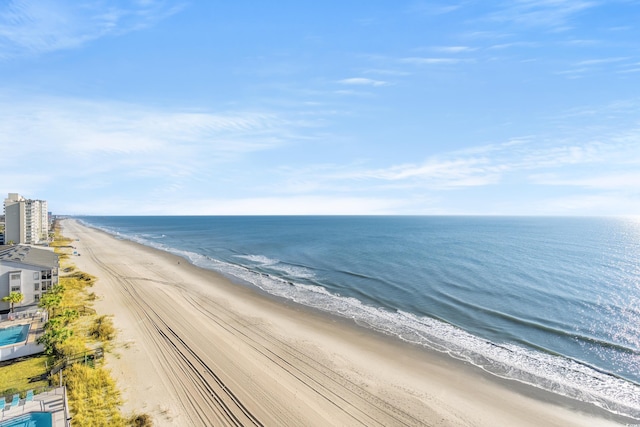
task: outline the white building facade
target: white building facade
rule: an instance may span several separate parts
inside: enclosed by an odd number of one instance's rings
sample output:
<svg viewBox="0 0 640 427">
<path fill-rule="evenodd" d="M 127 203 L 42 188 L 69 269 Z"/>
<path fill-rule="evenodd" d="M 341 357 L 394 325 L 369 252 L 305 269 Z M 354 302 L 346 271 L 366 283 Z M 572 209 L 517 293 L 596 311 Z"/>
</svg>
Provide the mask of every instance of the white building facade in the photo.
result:
<svg viewBox="0 0 640 427">
<path fill-rule="evenodd" d="M 12 292 L 20 292 L 24 297 L 22 302 L 14 305 L 14 310 L 18 311 L 35 307 L 40 300 L 41 296 L 58 283 L 59 257 L 51 250 L 19 245 L 0 246 L 0 314 L 8 313 L 10 309 L 10 303 L 1 301 L 3 297 L 7 296 Z"/>
<path fill-rule="evenodd" d="M 9 193 L 4 202 L 5 223 L 4 244 L 14 243 L 15 244 L 36 244 L 48 242 L 49 236 L 48 205 L 46 201 L 26 199 L 16 193 Z"/>
</svg>

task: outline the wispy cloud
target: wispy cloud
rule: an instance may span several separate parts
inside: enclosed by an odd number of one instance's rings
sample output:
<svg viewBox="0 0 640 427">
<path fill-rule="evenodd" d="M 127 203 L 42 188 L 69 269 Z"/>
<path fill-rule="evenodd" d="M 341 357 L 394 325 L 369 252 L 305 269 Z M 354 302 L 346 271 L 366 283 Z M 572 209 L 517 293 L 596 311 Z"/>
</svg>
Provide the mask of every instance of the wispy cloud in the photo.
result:
<svg viewBox="0 0 640 427">
<path fill-rule="evenodd" d="M 572 40 L 567 40 L 560 43 L 567 46 L 576 47 L 590 47 L 599 45 L 603 43 L 601 40 L 591 39 L 570 39 Z"/>
<path fill-rule="evenodd" d="M 606 193 L 565 195 L 561 197 L 543 199 L 530 208 L 530 213 L 547 215 L 548 214 L 556 215 L 559 212 L 566 215 L 597 215 L 601 214 L 608 215 L 612 214 L 606 207 L 616 206 L 613 214 L 617 215 L 632 215 L 636 213 L 640 210 L 640 197 L 630 198 L 628 193 L 620 192 L 604 192 Z"/>
<path fill-rule="evenodd" d="M 353 177 L 362 178 L 367 178 L 386 181 L 410 181 L 415 182 L 419 181 L 421 185 L 427 184 L 435 188 L 451 188 L 488 185 L 499 181 L 500 166 L 491 165 L 490 161 L 485 158 L 470 158 L 442 159 L 432 158 L 421 164 L 411 164 L 395 166 L 390 168 L 358 172 Z"/>
<path fill-rule="evenodd" d="M 172 200 L 167 200 L 166 196 L 159 195 L 153 203 L 140 204 L 135 200 L 124 199 L 120 197 L 104 198 L 94 205 L 89 206 L 82 203 L 71 203 L 64 207 L 64 211 L 74 214 L 96 214 L 100 215 L 119 214 L 123 212 L 134 213 L 140 215 L 183 215 L 185 211 L 185 206 L 189 206 L 189 215 L 245 215 L 249 212 L 253 215 L 367 215 L 373 214 L 378 215 L 391 214 L 403 210 L 409 204 L 407 200 L 389 197 L 323 196 L 254 197 L 232 198 L 182 197 L 179 204 Z"/>
<path fill-rule="evenodd" d="M 463 7 L 463 3 L 461 2 L 458 4 L 451 4 L 451 2 L 439 3 L 431 1 L 419 1 L 417 2 L 413 2 L 409 8 L 408 7 L 408 12 L 412 14 L 418 13 L 426 15 L 442 15 L 451 13 L 457 11 Z"/>
<path fill-rule="evenodd" d="M 556 72 L 555 74 L 571 79 L 578 79 L 583 77 L 588 70 L 588 68 L 578 68 L 576 69 L 570 69 Z"/>
<path fill-rule="evenodd" d="M 96 0 L 83 2 L 40 0 L 11 0 L 0 6 L 0 59 L 6 59 L 18 56 L 34 55 L 59 50 L 76 48 L 101 37 L 119 35 L 145 28 L 154 24 L 160 20 L 179 11 L 183 5 L 161 1 L 139 1 L 131 0 L 122 2 L 117 6 Z"/>
<path fill-rule="evenodd" d="M 605 64 L 616 63 L 630 59 L 627 57 L 610 57 L 608 58 L 603 58 L 584 60 L 577 62 L 575 65 L 579 67 L 582 66 L 589 66 Z"/>
<path fill-rule="evenodd" d="M 616 73 L 625 73 L 632 72 L 636 68 L 633 63 L 629 63 L 630 57 L 609 57 L 607 58 L 600 58 L 590 59 L 574 62 L 569 69 L 556 72 L 557 75 L 563 75 L 569 78 L 580 78 L 594 72 L 603 71 L 607 73 L 615 72 Z"/>
<path fill-rule="evenodd" d="M 365 164 L 360 163 L 329 165 L 320 165 L 298 169 L 290 167 L 280 171 L 287 183 L 280 190 L 293 193 L 318 192 L 330 191 L 334 193 L 366 191 L 394 188 L 427 188 L 433 190 L 441 190 L 489 185 L 497 183 L 500 178 L 499 167 L 493 166 L 488 159 L 480 157 L 437 158 L 433 157 L 422 163 L 410 163 L 379 168 L 367 168 Z"/>
<path fill-rule="evenodd" d="M 596 1 L 578 0 L 517 0 L 503 3 L 504 7 L 488 15 L 490 20 L 504 23 L 508 23 L 520 26 L 548 28 L 554 30 L 562 30 L 571 25 L 570 23 L 573 16 L 584 11 L 596 7 L 599 3 Z"/>
<path fill-rule="evenodd" d="M 410 72 L 400 70 L 392 69 L 376 68 L 372 68 L 374 69 L 368 69 L 363 72 L 365 74 L 373 74 L 391 76 L 407 76 L 411 74 Z"/>
<path fill-rule="evenodd" d="M 5 119 L 0 126 L 3 142 L 10 144 L 20 140 L 57 149 L 64 148 L 74 153 L 101 152 L 132 153 L 152 150 L 159 147 L 179 144 L 186 145 L 206 144 L 208 148 L 221 152 L 239 152 L 250 151 L 273 145 L 285 121 L 277 116 L 266 113 L 249 112 L 237 113 L 216 113 L 193 111 L 175 111 L 159 110 L 125 103 L 90 101 L 75 99 L 40 98 L 26 101 L 0 105 Z M 233 140 L 234 144 L 227 144 L 227 140 Z"/>
<path fill-rule="evenodd" d="M 380 80 L 371 79 L 367 78 L 356 77 L 354 78 L 349 78 L 340 80 L 337 82 L 345 85 L 368 86 L 373 86 L 375 87 L 388 85 L 388 82 Z"/>
<path fill-rule="evenodd" d="M 640 72 L 640 67 L 636 67 L 634 68 L 627 68 L 620 70 L 617 71 L 617 73 L 621 74 L 636 73 Z"/>
<path fill-rule="evenodd" d="M 349 89 L 344 89 L 346 90 L 336 90 L 332 92 L 335 94 L 341 96 L 346 96 L 365 97 L 372 97 L 374 93 L 368 92 Z"/>
<path fill-rule="evenodd" d="M 432 48 L 432 50 L 439 52 L 451 53 L 453 54 L 473 51 L 477 49 L 467 46 L 437 46 Z"/>
<path fill-rule="evenodd" d="M 406 63 L 420 65 L 426 65 L 449 64 L 453 64 L 467 61 L 467 60 L 459 58 L 432 57 L 407 57 L 399 59 L 401 62 Z"/>
<path fill-rule="evenodd" d="M 607 152 L 607 147 L 603 144 L 596 142 L 591 143 L 559 145 L 542 149 L 531 149 L 521 152 L 517 161 L 514 161 L 513 165 L 521 169 L 534 169 L 557 168 L 580 164 L 580 165 L 597 163 L 600 159 L 603 153 Z"/>
<path fill-rule="evenodd" d="M 303 138 L 298 135 L 302 128 L 310 125 L 310 118 L 285 117 L 271 112 L 223 112 L 162 110 L 124 103 L 90 101 L 74 99 L 43 98 L 22 100 L 0 98 L 0 113 L 4 118 L 0 123 L 0 152 L 11 154 L 2 158 L 11 162 L 8 174 L 18 174 L 25 171 L 38 175 L 41 165 L 33 160 L 43 158 L 63 159 L 69 166 L 45 170 L 47 175 L 54 180 L 72 174 L 83 179 L 72 185 L 101 186 L 107 179 L 113 189 L 113 181 L 126 178 L 139 177 L 157 181 L 158 185 L 166 185 L 168 178 L 174 184 L 206 174 L 211 170 L 255 152 L 270 150 L 285 144 L 302 141 L 310 137 L 310 132 Z"/>
<path fill-rule="evenodd" d="M 587 176 L 577 177 L 568 177 L 557 174 L 553 174 L 531 175 L 531 181 L 537 184 L 553 186 L 572 186 L 586 188 L 616 190 L 627 189 L 640 189 L 640 172 L 632 171 L 620 173 L 616 172 L 599 173 L 596 171 Z"/>
<path fill-rule="evenodd" d="M 10 170 L 5 167 L 0 172 L 0 194 L 4 194 L 12 192 L 16 192 L 15 182 L 20 184 L 20 191 L 25 194 L 37 194 L 38 190 L 49 183 L 52 179 L 50 175 L 46 170 L 22 172 Z M 11 160 L 4 157 L 4 154 L 3 159 L 5 162 Z"/>
<path fill-rule="evenodd" d="M 513 42 L 506 43 L 496 44 L 489 46 L 489 49 L 499 50 L 515 48 L 532 48 L 539 47 L 539 43 L 523 41 Z"/>
<path fill-rule="evenodd" d="M 640 139 L 637 133 L 632 131 L 623 136 L 610 136 L 606 144 L 598 141 L 566 143 L 559 141 L 541 143 L 541 138 L 532 136 L 514 139 L 501 143 L 473 147 L 429 157 L 422 162 L 398 164 L 385 167 L 368 168 L 365 163 L 345 165 L 320 165 L 315 168 L 291 169 L 279 171 L 286 177 L 287 184 L 282 189 L 294 193 L 310 191 L 337 191 L 348 188 L 355 192 L 374 188 L 380 191 L 393 188 L 447 191 L 497 185 L 509 180 L 517 179 L 537 185 L 568 185 L 592 189 L 637 188 L 640 184 L 640 175 L 635 171 L 640 163 L 640 155 L 636 149 Z"/>
</svg>

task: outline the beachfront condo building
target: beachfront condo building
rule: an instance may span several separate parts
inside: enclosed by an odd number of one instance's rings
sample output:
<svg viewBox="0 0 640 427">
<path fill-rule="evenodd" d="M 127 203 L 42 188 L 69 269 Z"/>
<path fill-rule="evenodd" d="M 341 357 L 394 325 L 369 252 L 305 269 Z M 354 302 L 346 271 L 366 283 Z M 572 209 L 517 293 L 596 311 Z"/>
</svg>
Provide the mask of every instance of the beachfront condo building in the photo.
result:
<svg viewBox="0 0 640 427">
<path fill-rule="evenodd" d="M 4 213 L 5 217 L 4 234 L 4 244 L 36 244 L 48 242 L 49 230 L 48 209 L 47 202 L 43 200 L 33 200 L 25 198 L 16 193 L 9 193 L 7 198 L 4 201 Z"/>
<path fill-rule="evenodd" d="M 20 292 L 24 298 L 20 303 L 13 306 L 16 311 L 36 306 L 40 300 L 41 296 L 58 283 L 59 257 L 52 250 L 22 245 L 2 245 L 0 249 L 0 314 L 6 314 L 10 309 L 10 303 L 2 301 L 3 297 L 7 296 L 12 292 Z"/>
</svg>

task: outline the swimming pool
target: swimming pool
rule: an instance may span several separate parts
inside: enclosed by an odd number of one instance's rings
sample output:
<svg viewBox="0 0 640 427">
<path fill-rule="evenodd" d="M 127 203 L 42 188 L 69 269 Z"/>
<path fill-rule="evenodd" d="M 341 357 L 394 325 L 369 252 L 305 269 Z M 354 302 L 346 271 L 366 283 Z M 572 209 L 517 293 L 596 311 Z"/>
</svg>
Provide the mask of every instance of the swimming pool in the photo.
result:
<svg viewBox="0 0 640 427">
<path fill-rule="evenodd" d="M 0 427 L 52 427 L 52 414 L 48 412 L 32 412 L 4 421 L 0 422 Z"/>
<path fill-rule="evenodd" d="M 21 325 L 17 325 L 5 328 L 0 328 L 0 347 L 1 347 L 18 343 L 25 341 L 27 338 L 30 326 L 29 324 L 23 324 Z"/>
</svg>

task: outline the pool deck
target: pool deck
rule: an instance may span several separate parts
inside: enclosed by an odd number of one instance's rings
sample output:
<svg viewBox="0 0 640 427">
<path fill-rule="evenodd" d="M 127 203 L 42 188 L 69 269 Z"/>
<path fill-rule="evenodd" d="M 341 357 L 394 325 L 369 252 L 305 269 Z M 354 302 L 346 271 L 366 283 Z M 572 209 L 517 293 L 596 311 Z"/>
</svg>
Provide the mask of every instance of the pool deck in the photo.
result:
<svg viewBox="0 0 640 427">
<path fill-rule="evenodd" d="M 67 419 L 67 412 L 64 407 L 67 407 L 66 398 L 64 387 L 59 387 L 50 391 L 41 393 L 34 396 L 33 401 L 27 402 L 21 398 L 19 405 L 15 407 L 1 411 L 0 421 L 7 421 L 15 417 L 32 412 L 50 412 L 52 415 L 52 427 L 67 427 L 70 425 Z"/>
<path fill-rule="evenodd" d="M 47 316 L 46 313 L 39 313 L 34 311 L 29 313 L 17 313 L 15 319 L 11 320 L 4 320 L 0 322 L 0 328 L 5 328 L 20 325 L 30 325 L 29 332 L 25 340 L 15 343 L 10 343 L 0 347 L 0 361 L 4 362 L 16 358 L 44 352 L 44 348 L 41 344 L 37 344 L 37 339 L 43 334 Z"/>
<path fill-rule="evenodd" d="M 28 344 L 36 341 L 36 340 L 43 332 L 46 321 L 46 315 L 41 314 L 39 315 L 31 316 L 27 317 L 17 318 L 13 320 L 4 320 L 0 322 L 0 328 L 5 328 L 18 325 L 30 324 L 29 333 L 26 342 Z M 14 345 L 13 343 L 8 345 Z M 20 343 L 25 343 L 24 341 Z"/>
</svg>

